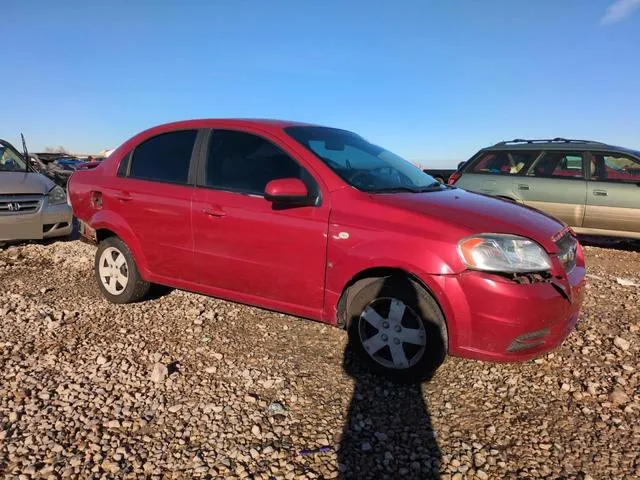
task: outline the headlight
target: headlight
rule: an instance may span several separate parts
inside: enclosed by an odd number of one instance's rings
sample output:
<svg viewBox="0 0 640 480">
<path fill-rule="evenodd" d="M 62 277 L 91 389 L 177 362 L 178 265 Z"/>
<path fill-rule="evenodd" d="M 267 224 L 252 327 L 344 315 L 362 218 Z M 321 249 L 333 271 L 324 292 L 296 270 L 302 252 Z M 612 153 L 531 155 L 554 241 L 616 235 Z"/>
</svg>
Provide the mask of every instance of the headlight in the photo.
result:
<svg viewBox="0 0 640 480">
<path fill-rule="evenodd" d="M 47 196 L 49 205 L 57 205 L 66 202 L 66 193 L 62 187 L 55 185 L 49 192 Z"/>
<path fill-rule="evenodd" d="M 517 273 L 547 271 L 551 269 L 551 262 L 549 257 L 540 245 L 529 239 L 513 235 L 499 234 L 484 234 L 462 239 L 458 245 L 458 255 L 469 269 L 493 272 Z"/>
</svg>

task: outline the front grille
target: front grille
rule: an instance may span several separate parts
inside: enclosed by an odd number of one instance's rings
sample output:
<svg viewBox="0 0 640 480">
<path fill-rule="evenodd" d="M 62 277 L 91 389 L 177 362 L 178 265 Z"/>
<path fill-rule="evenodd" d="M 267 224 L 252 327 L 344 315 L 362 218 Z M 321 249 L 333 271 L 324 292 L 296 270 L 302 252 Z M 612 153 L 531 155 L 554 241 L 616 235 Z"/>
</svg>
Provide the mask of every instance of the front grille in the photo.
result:
<svg viewBox="0 0 640 480">
<path fill-rule="evenodd" d="M 39 211 L 42 201 L 42 196 L 30 194 L 14 194 L 12 195 L 0 195 L 0 216 L 17 215 L 35 213 Z"/>
<path fill-rule="evenodd" d="M 558 249 L 558 257 L 566 272 L 570 271 L 576 266 L 577 248 L 577 240 L 568 232 L 555 242 Z"/>
</svg>

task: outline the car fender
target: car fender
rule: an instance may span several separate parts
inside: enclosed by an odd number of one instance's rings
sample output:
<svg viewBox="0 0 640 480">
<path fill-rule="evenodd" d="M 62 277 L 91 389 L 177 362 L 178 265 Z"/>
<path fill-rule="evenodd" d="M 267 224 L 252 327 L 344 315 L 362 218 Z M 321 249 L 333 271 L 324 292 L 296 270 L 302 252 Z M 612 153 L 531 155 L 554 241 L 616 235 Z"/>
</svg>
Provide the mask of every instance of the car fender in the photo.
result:
<svg viewBox="0 0 640 480">
<path fill-rule="evenodd" d="M 89 226 L 95 230 L 106 229 L 111 231 L 121 239 L 127 245 L 133 256 L 137 267 L 143 279 L 149 278 L 150 274 L 147 261 L 138 238 L 121 216 L 114 212 L 109 210 L 97 210 L 91 217 L 88 222 Z"/>
<path fill-rule="evenodd" d="M 336 239 L 331 239 L 329 246 L 326 281 L 325 308 L 325 321 L 332 323 L 337 323 L 337 307 L 343 292 L 359 278 L 376 275 L 376 272 L 380 272 L 396 270 L 405 272 L 419 281 L 434 297 L 441 307 L 446 319 L 450 316 L 452 310 L 443 289 L 444 282 L 438 281 L 437 277 L 455 274 L 460 268 L 451 258 L 447 259 L 437 253 L 437 248 L 427 250 L 417 241 L 391 241 L 387 238 L 381 238 L 376 240 L 365 242 L 351 248 L 344 249 L 335 245 Z M 379 254 L 386 251 L 386 255 Z"/>
</svg>

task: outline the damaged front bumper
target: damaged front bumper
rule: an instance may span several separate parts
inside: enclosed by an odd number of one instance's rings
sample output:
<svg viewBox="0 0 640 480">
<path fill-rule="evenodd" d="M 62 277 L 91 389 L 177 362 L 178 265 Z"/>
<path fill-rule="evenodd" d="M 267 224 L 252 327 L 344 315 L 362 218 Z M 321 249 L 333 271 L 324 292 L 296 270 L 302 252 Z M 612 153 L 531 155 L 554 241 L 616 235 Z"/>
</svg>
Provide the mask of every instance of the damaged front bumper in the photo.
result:
<svg viewBox="0 0 640 480">
<path fill-rule="evenodd" d="M 503 276 L 470 271 L 440 279 L 442 289 L 446 294 L 449 313 L 447 317 L 450 336 L 449 353 L 453 355 L 489 361 L 525 361 L 546 353 L 561 345 L 576 325 L 584 296 L 585 278 L 585 268 L 583 263 L 573 267 L 568 273 L 556 274 L 551 277 L 528 283 L 522 283 Z"/>
</svg>

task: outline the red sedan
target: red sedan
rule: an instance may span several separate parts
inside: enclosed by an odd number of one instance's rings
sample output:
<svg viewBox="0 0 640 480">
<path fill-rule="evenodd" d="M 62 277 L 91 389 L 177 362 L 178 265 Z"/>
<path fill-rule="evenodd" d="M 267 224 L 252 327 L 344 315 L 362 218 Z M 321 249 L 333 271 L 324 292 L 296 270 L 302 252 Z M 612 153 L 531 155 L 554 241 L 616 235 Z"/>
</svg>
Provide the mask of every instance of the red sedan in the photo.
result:
<svg viewBox="0 0 640 480">
<path fill-rule="evenodd" d="M 99 244 L 94 267 L 102 294 L 113 303 L 141 301 L 153 282 L 321 321 L 347 328 L 353 346 L 370 366 L 400 381 L 419 381 L 430 376 L 448 354 L 497 361 L 524 361 L 559 346 L 576 323 L 583 296 L 585 265 L 582 249 L 571 231 L 557 220 L 535 210 L 441 184 L 409 162 L 349 131 L 306 124 L 261 120 L 193 120 L 157 126 L 128 140 L 96 168 L 72 174 L 68 194 L 83 235 Z"/>
</svg>

